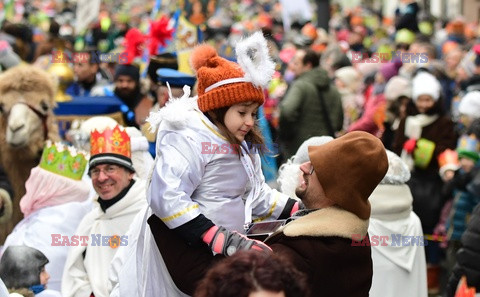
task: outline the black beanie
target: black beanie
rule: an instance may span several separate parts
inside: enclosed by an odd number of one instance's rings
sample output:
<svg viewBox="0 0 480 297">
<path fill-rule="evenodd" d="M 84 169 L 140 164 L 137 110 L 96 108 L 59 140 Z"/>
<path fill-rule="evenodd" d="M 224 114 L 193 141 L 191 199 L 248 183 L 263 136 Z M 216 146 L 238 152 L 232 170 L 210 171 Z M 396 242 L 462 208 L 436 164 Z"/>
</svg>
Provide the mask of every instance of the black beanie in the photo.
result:
<svg viewBox="0 0 480 297">
<path fill-rule="evenodd" d="M 151 56 L 150 59 L 149 64 L 147 68 L 147 73 L 153 82 L 157 82 L 158 80 L 157 70 L 161 68 L 168 68 L 176 70 L 178 70 L 178 60 L 176 55 L 172 53 L 163 53 L 156 56 Z"/>
<path fill-rule="evenodd" d="M 121 64 L 117 65 L 115 72 L 114 79 L 115 80 L 117 80 L 118 76 L 123 75 L 124 75 L 128 76 L 132 78 L 136 81 L 139 81 L 140 74 L 139 73 L 139 68 L 133 65 Z"/>
</svg>

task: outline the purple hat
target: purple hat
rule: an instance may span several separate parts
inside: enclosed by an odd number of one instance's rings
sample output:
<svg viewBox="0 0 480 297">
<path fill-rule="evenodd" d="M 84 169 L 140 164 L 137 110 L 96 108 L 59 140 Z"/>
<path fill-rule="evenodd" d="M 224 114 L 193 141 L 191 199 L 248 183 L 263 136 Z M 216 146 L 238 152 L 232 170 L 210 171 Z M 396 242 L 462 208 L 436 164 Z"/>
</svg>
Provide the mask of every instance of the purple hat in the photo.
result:
<svg viewBox="0 0 480 297">
<path fill-rule="evenodd" d="M 383 76 L 386 83 L 391 78 L 397 75 L 398 75 L 399 70 L 402 65 L 402 64 L 401 60 L 394 60 L 394 61 L 382 64 L 379 71 Z"/>
</svg>

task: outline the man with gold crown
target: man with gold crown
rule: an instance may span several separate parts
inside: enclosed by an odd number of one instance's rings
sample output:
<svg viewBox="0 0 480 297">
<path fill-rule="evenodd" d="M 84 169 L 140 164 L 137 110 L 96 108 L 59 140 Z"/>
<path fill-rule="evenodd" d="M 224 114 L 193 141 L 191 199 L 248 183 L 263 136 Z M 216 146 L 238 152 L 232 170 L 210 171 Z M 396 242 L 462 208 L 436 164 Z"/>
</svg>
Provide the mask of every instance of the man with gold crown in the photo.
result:
<svg viewBox="0 0 480 297">
<path fill-rule="evenodd" d="M 88 213 L 80 223 L 76 233 L 80 237 L 86 239 L 70 249 L 64 271 L 62 282 L 62 295 L 66 297 L 73 296 L 92 296 L 101 297 L 110 295 L 110 289 L 108 285 L 108 275 L 111 261 L 115 255 L 119 246 L 129 245 L 127 231 L 136 214 L 146 205 L 145 188 L 145 181 L 134 178 L 135 170 L 132 164 L 130 138 L 124 129 L 117 126 L 112 129 L 106 128 L 103 132 L 93 131 L 90 138 L 91 150 L 91 157 L 89 163 L 89 175 L 92 180 L 93 187 L 98 195 L 91 212 Z"/>
</svg>

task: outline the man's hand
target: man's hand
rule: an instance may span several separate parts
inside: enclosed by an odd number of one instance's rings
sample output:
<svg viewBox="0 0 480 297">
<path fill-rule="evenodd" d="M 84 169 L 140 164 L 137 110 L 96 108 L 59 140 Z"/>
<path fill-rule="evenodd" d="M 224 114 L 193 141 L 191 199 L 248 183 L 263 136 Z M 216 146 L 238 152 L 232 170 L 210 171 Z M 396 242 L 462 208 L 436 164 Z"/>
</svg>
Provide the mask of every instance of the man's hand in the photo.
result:
<svg viewBox="0 0 480 297">
<path fill-rule="evenodd" d="M 228 256 L 232 255 L 239 250 L 249 250 L 251 249 L 260 251 L 271 252 L 271 249 L 265 244 L 259 241 L 250 239 L 243 235 L 235 231 L 229 231 L 223 227 L 213 226 L 208 230 L 202 238 L 204 242 L 208 244 L 212 251 L 218 254 L 222 254 Z"/>
<path fill-rule="evenodd" d="M 136 123 L 140 126 L 144 124 L 145 123 L 145 119 L 149 116 L 150 110 L 151 109 L 153 105 L 153 101 L 149 98 L 148 97 L 144 97 L 135 108 L 134 112 L 135 114 L 135 119 Z"/>
</svg>

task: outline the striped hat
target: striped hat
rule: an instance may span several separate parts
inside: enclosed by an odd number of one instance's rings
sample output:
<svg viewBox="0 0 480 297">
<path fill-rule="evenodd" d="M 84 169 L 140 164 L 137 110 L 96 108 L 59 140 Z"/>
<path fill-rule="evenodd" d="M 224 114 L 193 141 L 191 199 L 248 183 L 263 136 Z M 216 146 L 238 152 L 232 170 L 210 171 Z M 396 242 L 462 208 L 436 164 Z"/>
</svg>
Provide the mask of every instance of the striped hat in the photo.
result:
<svg viewBox="0 0 480 297">
<path fill-rule="evenodd" d="M 91 157 L 89 162 L 90 170 L 96 166 L 102 164 L 114 164 L 122 166 L 133 172 L 135 172 L 131 158 L 131 149 L 130 138 L 126 131 L 118 125 L 111 129 L 108 127 L 102 132 L 95 130 L 91 131 L 90 144 L 90 153 Z"/>
</svg>

